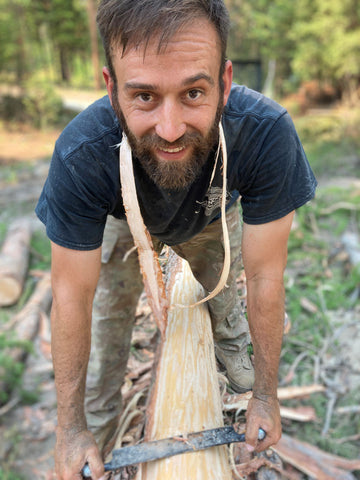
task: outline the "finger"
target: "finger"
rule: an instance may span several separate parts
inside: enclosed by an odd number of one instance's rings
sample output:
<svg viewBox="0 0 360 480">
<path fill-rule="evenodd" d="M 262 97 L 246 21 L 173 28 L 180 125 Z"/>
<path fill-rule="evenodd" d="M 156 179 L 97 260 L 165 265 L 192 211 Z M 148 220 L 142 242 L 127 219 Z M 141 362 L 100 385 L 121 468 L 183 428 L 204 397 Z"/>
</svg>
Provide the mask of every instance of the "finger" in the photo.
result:
<svg viewBox="0 0 360 480">
<path fill-rule="evenodd" d="M 96 454 L 89 456 L 88 460 L 88 464 L 91 472 L 91 476 L 92 480 L 101 480 L 107 477 L 103 474 L 105 474 L 104 465 L 100 456 L 97 451 Z"/>
<path fill-rule="evenodd" d="M 256 421 L 251 421 L 253 422 L 248 423 L 246 429 L 245 437 L 246 447 L 249 452 L 253 452 L 256 448 L 258 444 L 259 429 L 260 427 Z"/>
</svg>

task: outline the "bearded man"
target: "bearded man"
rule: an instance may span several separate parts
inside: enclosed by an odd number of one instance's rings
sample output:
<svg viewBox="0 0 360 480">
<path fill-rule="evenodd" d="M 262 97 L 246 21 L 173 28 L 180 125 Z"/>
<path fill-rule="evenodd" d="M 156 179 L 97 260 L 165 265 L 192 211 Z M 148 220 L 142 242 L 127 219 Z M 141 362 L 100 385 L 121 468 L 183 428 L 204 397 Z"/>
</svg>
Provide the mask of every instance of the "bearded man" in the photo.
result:
<svg viewBox="0 0 360 480">
<path fill-rule="evenodd" d="M 97 18 L 107 60 L 103 73 L 109 95 L 97 101 L 70 123 L 57 141 L 47 180 L 36 210 L 52 243 L 53 306 L 52 311 L 52 348 L 58 403 L 58 420 L 56 454 L 56 472 L 60 480 L 78 479 L 85 462 L 89 463 L 94 480 L 103 476 L 102 450 L 114 435 L 121 406 L 121 384 L 125 374 L 136 305 L 143 288 L 136 252 L 123 259 L 134 244 L 126 220 L 119 177 L 119 145 L 125 132 L 132 150 L 134 173 L 141 212 L 157 252 L 166 244 L 188 261 L 196 279 L 209 291 L 215 287 L 221 274 L 224 257 L 220 204 L 223 181 L 227 182 L 226 216 L 231 246 L 231 266 L 226 288 L 208 302 L 217 357 L 226 370 L 231 387 L 238 392 L 254 390 L 247 412 L 246 442 L 250 450 L 263 451 L 280 439 L 281 426 L 277 394 L 277 379 L 284 320 L 284 290 L 283 277 L 287 255 L 287 242 L 295 210 L 313 197 L 316 183 L 289 115 L 280 105 L 249 89 L 232 83 L 232 63 L 225 58 L 229 19 L 223 0 L 102 0 Z M 236 280 L 243 261 L 247 280 L 247 321 L 237 295 Z M 223 172 L 221 161 L 216 162 L 220 121 L 225 135 L 228 160 L 227 172 Z M 248 356 L 249 325 L 255 360 L 254 367 Z M 266 431 L 266 439 L 257 441 L 259 426 Z"/>
</svg>

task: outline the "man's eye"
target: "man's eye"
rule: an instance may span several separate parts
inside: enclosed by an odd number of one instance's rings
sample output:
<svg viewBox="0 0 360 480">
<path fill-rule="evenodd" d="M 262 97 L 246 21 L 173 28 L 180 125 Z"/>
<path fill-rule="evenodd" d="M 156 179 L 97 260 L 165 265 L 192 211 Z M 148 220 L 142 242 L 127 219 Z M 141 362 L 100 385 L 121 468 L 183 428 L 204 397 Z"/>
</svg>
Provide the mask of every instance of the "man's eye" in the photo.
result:
<svg viewBox="0 0 360 480">
<path fill-rule="evenodd" d="M 142 101 L 142 102 L 147 103 L 151 102 L 153 100 L 153 96 L 149 93 L 141 93 L 136 96 Z"/>
<path fill-rule="evenodd" d="M 188 98 L 192 100 L 196 100 L 196 99 L 200 98 L 200 97 L 202 93 L 200 90 L 194 89 L 192 90 L 190 90 L 187 94 Z"/>
</svg>

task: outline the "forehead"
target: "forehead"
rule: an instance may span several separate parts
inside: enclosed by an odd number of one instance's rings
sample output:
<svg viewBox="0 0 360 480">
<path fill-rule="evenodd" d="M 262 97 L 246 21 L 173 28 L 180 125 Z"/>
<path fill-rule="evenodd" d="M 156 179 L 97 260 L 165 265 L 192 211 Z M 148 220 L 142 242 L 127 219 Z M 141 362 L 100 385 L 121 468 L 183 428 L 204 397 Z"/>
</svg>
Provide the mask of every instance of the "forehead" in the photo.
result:
<svg viewBox="0 0 360 480">
<path fill-rule="evenodd" d="M 214 77 L 219 75 L 221 56 L 221 43 L 215 27 L 206 19 L 198 19 L 178 30 L 164 45 L 159 45 L 160 38 L 157 34 L 146 44 L 141 44 L 136 47 L 128 47 L 123 55 L 121 46 L 113 50 L 113 66 L 119 83 L 148 75 L 161 75 L 167 78 L 179 75 L 184 76 L 205 73 Z"/>
</svg>

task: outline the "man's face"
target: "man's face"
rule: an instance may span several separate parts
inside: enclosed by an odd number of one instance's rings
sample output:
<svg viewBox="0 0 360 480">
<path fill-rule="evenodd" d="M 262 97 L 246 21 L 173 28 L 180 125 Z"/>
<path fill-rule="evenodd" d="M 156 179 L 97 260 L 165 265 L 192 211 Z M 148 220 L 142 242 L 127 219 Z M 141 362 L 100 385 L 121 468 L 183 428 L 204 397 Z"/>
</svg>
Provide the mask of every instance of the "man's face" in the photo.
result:
<svg viewBox="0 0 360 480">
<path fill-rule="evenodd" d="M 149 43 L 146 48 L 129 49 L 122 58 L 120 48 L 113 57 L 113 64 L 117 80 L 117 86 L 112 80 L 107 69 L 104 69 L 104 76 L 112 105 L 129 140 L 133 153 L 139 160 L 150 177 L 161 187 L 176 190 L 184 188 L 196 179 L 218 139 L 218 125 L 222 111 L 230 92 L 232 77 L 231 63 L 227 62 L 223 78 L 224 87 L 220 87 L 219 75 L 220 69 L 220 47 L 217 34 L 213 26 L 206 20 L 198 20 L 174 34 L 164 52 L 158 53 L 158 37 Z"/>
</svg>

